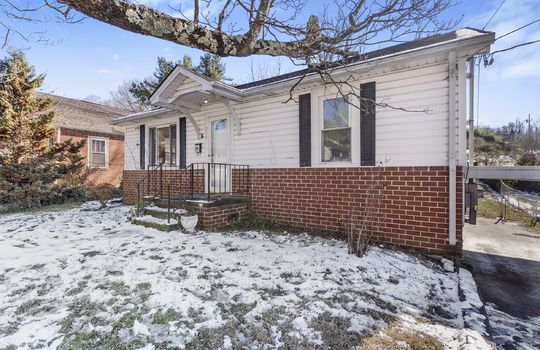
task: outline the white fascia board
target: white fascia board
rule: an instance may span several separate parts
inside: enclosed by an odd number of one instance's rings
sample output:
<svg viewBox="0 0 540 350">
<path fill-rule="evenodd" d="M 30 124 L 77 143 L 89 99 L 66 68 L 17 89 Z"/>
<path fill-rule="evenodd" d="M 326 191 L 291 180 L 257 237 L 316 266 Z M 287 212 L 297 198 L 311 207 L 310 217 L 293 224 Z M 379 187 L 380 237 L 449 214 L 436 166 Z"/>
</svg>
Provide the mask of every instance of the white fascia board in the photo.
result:
<svg viewBox="0 0 540 350">
<path fill-rule="evenodd" d="M 152 117 L 160 115 L 165 114 L 171 111 L 170 109 L 163 108 L 160 108 L 152 110 L 137 113 L 133 114 L 123 117 L 112 120 L 112 124 L 117 125 L 119 125 L 150 117 Z"/>
<path fill-rule="evenodd" d="M 377 57 L 363 61 L 350 64 L 343 68 L 336 69 L 333 74 L 337 77 L 341 75 L 351 75 L 351 70 L 355 70 L 355 73 L 360 74 L 364 71 L 368 71 L 372 69 L 375 64 L 379 68 L 383 68 L 389 65 L 397 64 L 395 62 L 414 59 L 450 51 L 458 51 L 461 56 L 477 54 L 489 52 L 489 47 L 494 41 L 494 33 L 488 33 L 480 35 L 463 38 L 458 38 L 447 41 L 405 51 L 399 52 L 385 56 Z M 275 82 L 242 90 L 244 97 L 252 96 L 258 94 L 263 93 L 268 90 L 275 90 L 276 88 L 289 86 L 292 82 L 296 82 L 299 78 L 298 76 Z M 318 73 L 309 73 L 302 81 L 299 87 L 305 84 L 311 83 L 320 79 Z"/>
<path fill-rule="evenodd" d="M 157 104 L 161 96 L 166 88 L 175 80 L 181 75 L 191 79 L 201 84 L 201 90 L 212 90 L 212 82 L 207 80 L 204 78 L 179 65 L 174 68 L 174 69 L 164 81 L 160 85 L 156 91 L 150 96 L 150 100 L 151 104 Z"/>
</svg>

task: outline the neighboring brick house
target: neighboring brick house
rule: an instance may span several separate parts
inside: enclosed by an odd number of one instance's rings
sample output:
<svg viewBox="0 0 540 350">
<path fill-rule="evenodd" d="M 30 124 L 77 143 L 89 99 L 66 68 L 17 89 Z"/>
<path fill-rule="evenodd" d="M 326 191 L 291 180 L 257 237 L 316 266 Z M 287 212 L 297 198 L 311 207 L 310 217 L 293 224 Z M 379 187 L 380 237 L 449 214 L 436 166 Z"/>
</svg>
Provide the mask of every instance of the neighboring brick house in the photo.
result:
<svg viewBox="0 0 540 350">
<path fill-rule="evenodd" d="M 195 210 L 203 220 L 203 225 L 212 228 L 226 223 L 236 211 L 240 216 L 245 209 L 219 204 L 223 196 L 240 192 L 238 188 L 248 189 L 251 208 L 257 213 L 276 221 L 304 228 L 343 233 L 351 207 L 364 196 L 374 176 L 382 170 L 377 164 L 382 161 L 388 161 L 382 171 L 388 185 L 380 208 L 387 216 L 372 237 L 377 241 L 439 254 L 461 254 L 464 219 L 464 190 L 467 162 L 467 112 L 470 102 L 467 98 L 468 81 L 467 68 L 471 58 L 489 52 L 495 33 L 466 28 L 401 44 L 359 55 L 346 66 L 332 68 L 331 75 L 338 81 L 348 80 L 339 91 L 334 85 L 325 84 L 318 73 L 302 70 L 251 83 L 235 86 L 208 79 L 180 66 L 176 67 L 150 98 L 155 109 L 116 119 L 115 124 L 123 127 L 126 135 L 126 152 L 133 156 L 126 157 L 124 176 L 124 201 L 133 203 L 147 195 L 162 198 L 171 190 L 171 196 L 193 196 L 190 192 L 204 192 L 207 196 Z M 243 171 L 238 165 L 249 165 L 249 172 Z"/>
<path fill-rule="evenodd" d="M 53 100 L 52 109 L 55 113 L 53 123 L 56 133 L 56 142 L 62 142 L 69 139 L 74 141 L 87 140 L 81 151 L 86 166 L 92 169 L 89 181 L 96 184 L 103 183 L 109 183 L 119 187 L 122 181 L 124 164 L 124 134 L 122 129 L 112 124 L 112 120 L 129 114 L 129 111 L 90 102 L 48 94 L 42 94 Z"/>
</svg>

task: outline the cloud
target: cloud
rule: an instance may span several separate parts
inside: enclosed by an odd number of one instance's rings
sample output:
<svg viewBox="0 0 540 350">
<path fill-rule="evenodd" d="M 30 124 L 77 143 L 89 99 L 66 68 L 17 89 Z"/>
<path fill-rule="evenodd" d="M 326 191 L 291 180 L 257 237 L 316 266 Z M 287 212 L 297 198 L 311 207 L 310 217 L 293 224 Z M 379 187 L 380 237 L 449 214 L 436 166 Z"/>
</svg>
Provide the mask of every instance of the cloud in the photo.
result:
<svg viewBox="0 0 540 350">
<path fill-rule="evenodd" d="M 120 59 L 121 57 L 121 55 L 116 53 L 112 55 L 112 59 L 115 60 L 115 61 Z"/>
<path fill-rule="evenodd" d="M 495 61 L 494 65 L 486 70 L 489 78 L 493 80 L 526 78 L 536 76 L 540 76 L 540 56 L 538 53 L 540 47 L 539 43 L 496 54 L 494 57 Z M 537 6 L 537 1 L 525 0 L 507 0 L 485 30 L 495 31 L 497 38 L 533 21 L 540 17 L 540 7 Z M 491 52 L 507 48 L 527 42 L 540 39 L 540 22 L 536 23 L 496 41 L 491 48 Z M 490 3 L 492 6 L 486 11 L 471 19 L 477 27 L 485 25 L 501 2 L 495 0 Z"/>
</svg>

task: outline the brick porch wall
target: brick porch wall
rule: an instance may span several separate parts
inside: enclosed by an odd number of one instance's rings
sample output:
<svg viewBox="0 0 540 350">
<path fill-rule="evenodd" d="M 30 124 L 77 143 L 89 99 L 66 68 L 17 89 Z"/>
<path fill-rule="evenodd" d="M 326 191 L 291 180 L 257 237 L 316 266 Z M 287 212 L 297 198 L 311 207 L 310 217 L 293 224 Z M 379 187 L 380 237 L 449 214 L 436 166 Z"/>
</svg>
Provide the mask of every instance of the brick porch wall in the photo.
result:
<svg viewBox="0 0 540 350">
<path fill-rule="evenodd" d="M 229 224 L 229 215 L 238 213 L 240 220 L 247 211 L 248 209 L 248 204 L 244 203 L 245 204 L 235 204 L 227 205 L 216 207 L 196 207 L 192 209 L 199 215 L 199 227 L 202 227 L 206 230 L 212 230 L 228 226 Z"/>
<path fill-rule="evenodd" d="M 163 178 L 160 185 L 159 170 L 151 174 L 150 186 L 153 193 L 158 193 L 162 187 L 164 196 L 166 196 L 168 183 L 171 185 L 171 196 L 180 195 L 190 192 L 190 175 L 185 169 L 179 169 L 175 170 L 163 170 Z M 125 170 L 123 176 L 123 189 L 124 187 L 123 201 L 128 204 L 135 204 L 137 200 L 137 185 L 144 179 L 148 177 L 148 170 Z M 200 170 L 194 170 L 194 193 L 202 193 L 204 190 L 204 172 Z M 147 182 L 144 186 L 141 195 L 144 195 L 147 191 Z"/>
<path fill-rule="evenodd" d="M 250 175 L 252 209 L 264 217 L 293 226 L 331 232 L 344 232 L 352 201 L 365 195 L 366 184 L 372 179 L 372 172 L 378 169 L 369 167 L 357 167 L 353 168 L 274 168 L 252 169 Z M 380 210 L 385 213 L 385 220 L 373 236 L 373 240 L 379 242 L 435 254 L 461 255 L 462 241 L 462 169 L 458 167 L 457 176 L 457 193 L 456 226 L 457 245 L 451 247 L 448 243 L 448 167 L 386 167 L 381 170 L 386 186 L 385 197 Z M 136 200 L 136 183 L 146 175 L 146 171 L 124 171 L 124 201 L 133 204 Z"/>
</svg>

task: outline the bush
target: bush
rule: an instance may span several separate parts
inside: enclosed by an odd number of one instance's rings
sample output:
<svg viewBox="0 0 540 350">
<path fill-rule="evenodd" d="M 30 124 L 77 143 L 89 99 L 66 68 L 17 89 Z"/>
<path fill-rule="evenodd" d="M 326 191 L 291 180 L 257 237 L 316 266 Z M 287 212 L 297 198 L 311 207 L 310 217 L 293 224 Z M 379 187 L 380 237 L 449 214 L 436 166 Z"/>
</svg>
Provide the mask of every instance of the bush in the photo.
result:
<svg viewBox="0 0 540 350">
<path fill-rule="evenodd" d="M 517 165 L 522 166 L 531 166 L 540 165 L 540 158 L 537 154 L 531 153 L 523 153 L 519 158 L 517 162 Z"/>
<path fill-rule="evenodd" d="M 113 185 L 108 183 L 102 183 L 104 184 L 92 185 L 87 187 L 85 192 L 87 199 L 91 200 L 95 200 L 99 201 L 102 205 L 97 209 L 102 209 L 107 207 L 107 202 L 112 199 L 120 197 L 122 194 L 121 190 Z"/>
</svg>

